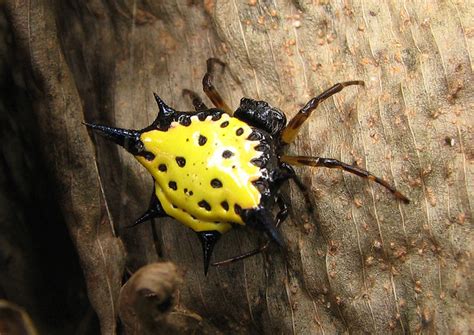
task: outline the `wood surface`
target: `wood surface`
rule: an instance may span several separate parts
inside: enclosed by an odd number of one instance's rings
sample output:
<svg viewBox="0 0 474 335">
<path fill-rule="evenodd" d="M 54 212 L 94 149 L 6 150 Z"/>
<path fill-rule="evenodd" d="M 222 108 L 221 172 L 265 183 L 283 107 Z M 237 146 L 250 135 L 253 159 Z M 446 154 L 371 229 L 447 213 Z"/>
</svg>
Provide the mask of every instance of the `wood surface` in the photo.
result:
<svg viewBox="0 0 474 335">
<path fill-rule="evenodd" d="M 15 278 L 25 278 L 19 290 L 27 293 L 34 281 L 22 269 L 41 275 L 41 262 L 27 246 L 36 236 L 16 232 L 18 225 L 51 227 L 47 218 L 11 216 L 13 212 L 28 212 L 28 204 L 11 196 L 11 190 L 41 199 L 41 207 L 62 223 L 52 227 L 51 236 L 66 225 L 84 277 L 88 298 L 99 320 L 102 334 L 134 333 L 133 329 L 118 328 L 118 296 L 126 273 L 132 273 L 146 264 L 163 260 L 173 262 L 183 273 L 173 316 L 162 322 L 174 322 L 182 333 L 334 334 L 339 333 L 447 333 L 466 334 L 473 331 L 473 254 L 472 211 L 474 175 L 473 102 L 474 7 L 472 1 L 290 1 L 284 0 L 216 1 L 12 1 L 5 1 L 2 28 L 2 62 L 3 92 L 2 143 L 1 230 L 18 237 L 6 238 L 12 248 L 1 247 L 0 255 L 11 249 L 14 255 L 27 254 L 21 266 L 6 268 L 10 276 L 0 279 L 3 294 L 21 305 L 22 292 L 13 294 Z M 201 81 L 208 57 L 218 57 L 228 65 L 215 84 L 229 105 L 236 109 L 242 96 L 265 100 L 291 117 L 311 98 L 339 81 L 364 80 L 365 87 L 350 86 L 318 107 L 288 153 L 336 158 L 363 167 L 392 183 L 412 200 L 409 206 L 398 202 L 382 187 L 341 171 L 318 168 L 297 168 L 298 173 L 311 190 L 316 211 L 310 216 L 295 185 L 283 186 L 291 201 L 290 217 L 281 229 L 289 247 L 286 254 L 274 247 L 262 255 L 202 274 L 201 245 L 193 232 L 169 218 L 132 229 L 125 228 L 147 208 L 151 189 L 151 177 L 127 152 L 90 134 L 81 122 L 98 122 L 118 127 L 140 129 L 152 123 L 157 112 L 153 91 L 178 110 L 192 110 L 191 102 L 180 93 L 185 88 L 201 93 Z M 216 261 L 253 249 L 265 240 L 257 231 L 238 229 L 224 236 L 213 253 Z M 33 307 L 28 311 L 40 329 L 54 329 L 34 308 L 35 300 L 25 299 Z M 43 173 L 29 178 L 37 164 Z M 59 242 L 55 253 L 63 253 Z"/>
</svg>

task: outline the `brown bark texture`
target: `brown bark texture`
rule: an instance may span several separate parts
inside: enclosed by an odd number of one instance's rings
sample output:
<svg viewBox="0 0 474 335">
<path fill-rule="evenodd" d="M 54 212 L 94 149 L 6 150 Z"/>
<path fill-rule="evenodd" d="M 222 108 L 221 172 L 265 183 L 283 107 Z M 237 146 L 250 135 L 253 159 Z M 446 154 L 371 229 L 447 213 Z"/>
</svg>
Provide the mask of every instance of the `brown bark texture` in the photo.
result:
<svg viewBox="0 0 474 335">
<path fill-rule="evenodd" d="M 48 238 L 66 226 L 85 281 L 87 297 L 98 318 L 101 334 L 134 333 L 129 327 L 118 326 L 119 295 L 125 273 L 133 273 L 146 264 L 164 260 L 173 262 L 182 273 L 174 309 L 194 322 L 177 323 L 181 333 L 254 333 L 311 334 L 360 333 L 468 333 L 474 331 L 472 267 L 472 206 L 474 181 L 473 104 L 474 7 L 471 1 L 334 1 L 266 0 L 86 1 L 9 0 L 3 4 L 2 42 L 2 84 L 2 123 L 1 227 L 0 246 L 0 264 L 8 270 L 0 281 L 2 294 L 28 310 L 40 330 L 49 328 L 32 299 L 24 299 L 42 268 L 29 244 L 36 236 L 19 223 L 32 226 L 40 220 L 60 222 L 43 237 L 62 254 L 61 242 Z M 206 278 L 202 272 L 202 250 L 195 233 L 171 219 L 161 219 L 129 229 L 125 228 L 148 207 L 152 178 L 126 151 L 90 134 L 81 122 L 93 122 L 139 130 L 152 123 L 157 113 L 153 91 L 177 110 L 193 110 L 190 101 L 182 96 L 183 87 L 199 92 L 208 57 L 218 57 L 228 65 L 215 84 L 229 105 L 236 109 L 242 96 L 268 101 L 291 117 L 311 98 L 339 81 L 364 80 L 365 87 L 350 86 L 321 105 L 313 114 L 288 152 L 295 154 L 330 157 L 361 166 L 392 183 L 412 200 L 408 205 L 398 202 L 382 187 L 336 169 L 300 168 L 296 170 L 310 190 L 315 213 L 307 213 L 303 198 L 293 184 L 284 184 L 284 192 L 291 200 L 290 216 L 281 229 L 289 248 L 285 253 L 273 246 L 267 252 L 226 267 L 212 268 Z M 259 232 L 241 228 L 224 235 L 213 252 L 216 261 L 253 249 L 265 240 Z M 40 194 L 39 199 L 28 200 L 50 213 L 44 217 L 13 215 L 15 209 L 28 207 L 22 197 L 10 197 L 12 188 L 21 195 Z M 11 293 L 19 284 L 26 293 Z M 16 263 L 19 253 L 26 256 Z"/>
</svg>

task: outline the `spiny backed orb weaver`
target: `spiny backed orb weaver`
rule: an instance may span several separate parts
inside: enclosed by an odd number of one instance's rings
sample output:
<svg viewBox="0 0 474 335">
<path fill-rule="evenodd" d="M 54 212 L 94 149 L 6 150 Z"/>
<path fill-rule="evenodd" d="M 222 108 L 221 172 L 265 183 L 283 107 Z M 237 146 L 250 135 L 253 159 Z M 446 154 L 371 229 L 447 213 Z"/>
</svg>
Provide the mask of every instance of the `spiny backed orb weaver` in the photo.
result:
<svg viewBox="0 0 474 335">
<path fill-rule="evenodd" d="M 129 130 L 94 124 L 86 123 L 93 130 L 129 151 L 153 175 L 154 185 L 150 205 L 147 211 L 137 220 L 133 226 L 154 218 L 171 217 L 197 232 L 203 248 L 204 272 L 207 273 L 214 246 L 222 234 L 228 231 L 235 225 L 246 225 L 265 232 L 270 240 L 258 249 L 212 265 L 222 265 L 254 255 L 266 249 L 272 239 L 282 248 L 286 245 L 277 227 L 288 217 L 288 205 L 279 190 L 283 182 L 292 179 L 303 193 L 310 209 L 309 194 L 305 186 L 296 175 L 292 165 L 337 168 L 371 180 L 387 188 L 397 198 L 408 204 L 408 199 L 385 181 L 364 170 L 330 158 L 302 156 L 291 156 L 284 154 L 285 147 L 293 141 L 304 123 L 321 102 L 350 85 L 364 85 L 363 81 L 349 81 L 336 84 L 311 100 L 287 123 L 285 114 L 264 101 L 242 98 L 238 109 L 233 113 L 212 84 L 217 64 L 224 69 L 225 63 L 215 58 L 207 60 L 207 71 L 203 79 L 203 90 L 217 108 L 208 108 L 196 93 L 183 89 L 183 95 L 191 96 L 195 112 L 180 112 L 166 105 L 160 97 L 154 94 L 159 110 L 156 120 L 149 126 L 141 130 Z M 277 205 L 280 210 L 274 218 L 271 210 Z"/>
</svg>

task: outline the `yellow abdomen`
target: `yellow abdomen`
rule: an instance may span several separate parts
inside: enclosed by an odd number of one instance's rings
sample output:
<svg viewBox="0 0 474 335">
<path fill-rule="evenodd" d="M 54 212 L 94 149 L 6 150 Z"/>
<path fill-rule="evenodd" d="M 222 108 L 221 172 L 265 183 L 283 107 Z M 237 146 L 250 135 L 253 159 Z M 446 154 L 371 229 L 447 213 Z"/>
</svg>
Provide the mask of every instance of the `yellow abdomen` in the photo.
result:
<svg viewBox="0 0 474 335">
<path fill-rule="evenodd" d="M 262 154 L 254 149 L 260 142 L 247 140 L 252 130 L 247 124 L 224 113 L 221 118 L 215 121 L 209 116 L 202 121 L 196 116 L 191 117 L 191 123 L 187 126 L 174 121 L 167 131 L 153 130 L 142 133 L 141 138 L 146 150 L 154 154 L 153 161 L 140 156 L 136 157 L 154 177 L 156 194 L 166 213 L 197 232 L 215 230 L 223 233 L 231 229 L 231 223 L 244 224 L 237 212 L 241 209 L 256 208 L 260 203 L 261 194 L 252 182 L 261 177 L 261 170 L 250 161 Z"/>
</svg>

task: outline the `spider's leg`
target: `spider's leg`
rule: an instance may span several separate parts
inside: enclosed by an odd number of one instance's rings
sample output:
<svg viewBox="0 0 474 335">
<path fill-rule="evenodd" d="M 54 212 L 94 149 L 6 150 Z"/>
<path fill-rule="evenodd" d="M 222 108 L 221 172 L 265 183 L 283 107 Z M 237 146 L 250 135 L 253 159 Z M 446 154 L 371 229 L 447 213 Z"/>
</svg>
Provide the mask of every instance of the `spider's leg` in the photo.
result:
<svg viewBox="0 0 474 335">
<path fill-rule="evenodd" d="M 330 158 L 326 158 L 305 156 L 288 156 L 284 155 L 280 157 L 281 161 L 292 165 L 299 166 L 305 165 L 309 166 L 318 167 L 323 167 L 341 169 L 348 172 L 355 174 L 361 177 L 366 178 L 379 184 L 383 186 L 389 190 L 395 197 L 401 200 L 406 203 L 410 203 L 409 199 L 384 180 L 378 177 L 367 171 L 354 166 L 349 165 L 338 160 Z"/>
<path fill-rule="evenodd" d="M 192 103 L 194 107 L 197 112 L 202 111 L 204 111 L 208 109 L 208 107 L 204 104 L 202 100 L 196 92 L 187 89 L 183 89 L 182 92 L 183 97 L 184 97 L 188 96 L 192 101 Z"/>
<path fill-rule="evenodd" d="M 292 166 L 286 163 L 282 163 L 281 166 L 282 171 L 275 177 L 282 181 L 289 180 L 287 179 L 292 179 L 295 183 L 300 191 L 303 195 L 308 210 L 311 214 L 313 211 L 313 205 L 311 201 L 311 196 L 310 192 L 307 187 L 302 181 L 296 173 Z"/>
<path fill-rule="evenodd" d="M 148 210 L 142 215 L 132 224 L 126 227 L 129 228 L 134 227 L 142 223 L 152 219 L 162 217 L 166 217 L 168 216 L 164 210 L 159 200 L 156 196 L 155 191 L 154 187 L 153 189 Z"/>
<path fill-rule="evenodd" d="M 287 144 L 291 143 L 295 138 L 304 122 L 308 119 L 311 114 L 318 106 L 322 102 L 333 95 L 341 91 L 344 87 L 352 85 L 364 85 L 364 81 L 348 81 L 346 82 L 338 83 L 333 86 L 317 96 L 313 98 L 292 118 L 288 124 L 284 129 L 282 133 L 281 138 L 282 143 Z"/>
<path fill-rule="evenodd" d="M 264 251 L 270 246 L 271 240 L 269 239 L 262 245 L 258 248 L 240 255 L 232 257 L 228 259 L 221 261 L 212 263 L 213 266 L 223 266 L 255 255 L 260 253 Z M 285 199 L 280 194 L 277 199 L 277 203 L 279 207 L 280 211 L 277 213 L 275 227 L 279 228 L 279 226 L 288 216 L 288 205 Z"/>
<path fill-rule="evenodd" d="M 222 110 L 228 114 L 232 116 L 233 112 L 229 106 L 225 102 L 212 83 L 216 69 L 216 65 L 220 65 L 223 71 L 225 67 L 225 63 L 220 60 L 216 58 L 209 58 L 207 61 L 207 71 L 202 81 L 204 91 L 209 98 L 216 107 Z"/>
</svg>

